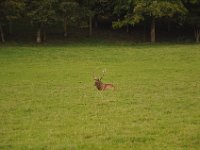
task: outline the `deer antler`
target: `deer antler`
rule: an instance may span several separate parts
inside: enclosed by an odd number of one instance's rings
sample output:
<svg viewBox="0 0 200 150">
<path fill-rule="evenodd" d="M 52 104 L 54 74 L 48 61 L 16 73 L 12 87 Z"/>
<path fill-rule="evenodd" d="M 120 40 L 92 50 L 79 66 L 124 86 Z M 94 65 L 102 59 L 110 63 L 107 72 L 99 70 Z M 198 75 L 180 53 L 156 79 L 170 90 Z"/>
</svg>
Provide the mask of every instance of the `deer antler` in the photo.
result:
<svg viewBox="0 0 200 150">
<path fill-rule="evenodd" d="M 101 75 L 100 80 L 104 77 L 106 70 L 105 68 L 102 72 L 102 77 Z"/>
<path fill-rule="evenodd" d="M 96 79 L 98 78 L 96 77 L 94 71 L 93 74 L 93 78 Z"/>
<path fill-rule="evenodd" d="M 102 83 L 101 79 L 104 77 L 106 70 L 105 68 L 102 72 L 102 76 L 100 78 L 96 78 L 95 81 L 95 83 L 94 84 L 99 91 L 105 91 L 103 90 L 113 89 L 114 91 L 115 88 L 113 84 L 106 84 Z"/>
</svg>

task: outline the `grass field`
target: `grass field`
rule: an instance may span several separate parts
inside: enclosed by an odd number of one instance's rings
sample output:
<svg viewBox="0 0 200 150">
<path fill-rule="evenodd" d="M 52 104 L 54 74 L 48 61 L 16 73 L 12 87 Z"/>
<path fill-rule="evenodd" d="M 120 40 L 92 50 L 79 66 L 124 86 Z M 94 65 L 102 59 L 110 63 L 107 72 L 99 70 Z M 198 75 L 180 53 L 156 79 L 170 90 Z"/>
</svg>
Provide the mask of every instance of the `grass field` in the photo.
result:
<svg viewBox="0 0 200 150">
<path fill-rule="evenodd" d="M 140 45 L 128 44 L 85 44 L 70 44 L 58 46 L 54 45 L 6 45 L 0 46 L 0 149 L 18 149 L 23 150 L 32 149 L 36 150 L 41 149 L 70 149 L 74 150 L 79 149 L 133 149 L 138 150 L 142 149 L 155 150 L 193 150 L 200 148 L 200 45 L 164 44 L 151 45 L 149 44 Z M 107 70 L 103 81 L 115 84 L 118 90 L 114 91 L 99 92 L 94 88 L 93 71 L 99 76 L 103 69 Z"/>
</svg>

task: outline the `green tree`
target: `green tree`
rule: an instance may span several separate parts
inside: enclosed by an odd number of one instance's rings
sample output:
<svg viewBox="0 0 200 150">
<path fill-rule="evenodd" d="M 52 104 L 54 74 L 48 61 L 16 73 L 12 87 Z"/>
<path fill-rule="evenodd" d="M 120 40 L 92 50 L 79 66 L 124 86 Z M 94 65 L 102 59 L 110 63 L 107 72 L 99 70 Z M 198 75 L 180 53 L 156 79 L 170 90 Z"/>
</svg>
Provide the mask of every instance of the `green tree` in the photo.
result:
<svg viewBox="0 0 200 150">
<path fill-rule="evenodd" d="M 61 18 L 62 18 L 63 22 L 64 26 L 63 24 L 64 30 L 64 37 L 67 37 L 68 35 L 68 26 L 70 22 L 74 22 L 77 21 L 77 20 L 79 16 L 80 11 L 79 4 L 78 5 L 77 1 L 73 0 L 59 0 L 58 3 L 58 13 Z"/>
<path fill-rule="evenodd" d="M 130 6 L 131 11 L 129 10 L 124 16 L 124 18 L 117 22 L 114 22 L 113 26 L 116 28 L 121 27 L 128 24 L 132 24 L 133 25 L 142 21 L 146 19 L 150 19 L 151 21 L 151 33 L 150 31 L 151 42 L 155 42 L 156 38 L 156 21 L 159 19 L 166 18 L 170 18 L 178 16 L 185 15 L 187 11 L 183 4 L 180 0 L 171 1 L 165 0 L 159 0 L 161 1 L 155 0 L 127 0 L 127 4 L 131 4 L 134 6 Z"/>
<path fill-rule="evenodd" d="M 5 39 L 3 30 L 3 26 L 10 24 L 12 22 L 17 19 L 21 16 L 21 13 L 25 6 L 24 0 L 1 0 L 0 3 L 0 25 L 1 41 L 4 42 L 5 42 Z"/>
<path fill-rule="evenodd" d="M 98 21 L 113 21 L 111 20 L 113 16 L 113 14 L 114 4 L 115 0 L 96 0 L 95 6 L 94 6 L 93 10 L 95 13 L 94 20 L 95 18 L 94 22 L 95 20 L 95 25 L 97 28 L 98 24 Z"/>
<path fill-rule="evenodd" d="M 79 0 L 79 3 L 81 7 L 81 12 L 83 12 L 81 15 L 81 17 L 88 19 L 89 33 L 90 37 L 92 34 L 93 28 L 92 24 L 93 20 L 93 16 L 94 17 L 96 13 L 94 9 L 95 5 L 96 7 L 96 3 L 97 1 L 95 0 Z"/>
<path fill-rule="evenodd" d="M 98 26 L 97 24 L 97 20 L 98 16 L 104 16 L 108 17 L 112 15 L 113 1 L 115 0 L 78 0 L 79 4 L 80 4 L 81 10 L 82 13 L 80 15 L 85 22 L 85 19 L 88 24 L 89 30 L 89 34 L 91 37 L 93 30 L 93 22 L 94 22 L 96 27 Z"/>
<path fill-rule="evenodd" d="M 31 0 L 27 2 L 27 15 L 29 18 L 32 24 L 36 26 L 37 28 L 37 32 L 36 41 L 37 43 L 41 43 L 43 38 L 44 41 L 46 38 L 45 30 L 45 26 L 50 25 L 57 19 L 56 14 L 55 8 L 56 0 Z"/>
<path fill-rule="evenodd" d="M 190 0 L 192 1 L 187 1 L 186 3 L 186 7 L 187 7 L 189 12 L 187 16 L 186 23 L 193 27 L 194 29 L 194 34 L 195 40 L 198 44 L 200 41 L 200 2 L 197 0 Z"/>
<path fill-rule="evenodd" d="M 123 17 L 127 16 L 131 14 L 132 14 L 133 7 L 134 5 L 133 6 L 133 1 L 131 0 L 123 1 L 125 0 L 116 0 L 114 3 L 114 8 L 113 15 L 116 16 L 116 17 L 118 21 L 119 22 L 114 22 L 113 25 L 115 27 L 120 28 L 125 25 L 127 26 L 127 32 L 129 32 L 129 25 L 132 25 L 131 21 L 126 19 L 123 19 Z M 121 19 L 121 23 L 120 21 Z"/>
</svg>

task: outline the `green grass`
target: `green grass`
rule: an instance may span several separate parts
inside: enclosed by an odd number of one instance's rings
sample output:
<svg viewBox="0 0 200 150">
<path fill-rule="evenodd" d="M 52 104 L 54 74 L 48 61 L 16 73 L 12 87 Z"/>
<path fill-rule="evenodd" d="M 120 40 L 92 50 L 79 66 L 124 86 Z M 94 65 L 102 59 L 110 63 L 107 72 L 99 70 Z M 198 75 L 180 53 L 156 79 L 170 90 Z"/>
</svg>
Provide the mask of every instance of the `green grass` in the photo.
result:
<svg viewBox="0 0 200 150">
<path fill-rule="evenodd" d="M 151 45 L 149 44 L 140 45 L 128 44 L 96 44 L 76 44 L 61 45 L 9 45 L 0 46 L 0 149 L 25 149 L 23 150 L 32 149 L 76 149 L 128 149 L 177 150 L 199 149 L 200 145 L 200 45 L 166 44 Z M 95 89 L 92 77 L 94 71 L 98 76 L 104 68 L 107 71 L 103 81 L 115 84 L 118 90 L 114 91 L 99 92 Z"/>
</svg>

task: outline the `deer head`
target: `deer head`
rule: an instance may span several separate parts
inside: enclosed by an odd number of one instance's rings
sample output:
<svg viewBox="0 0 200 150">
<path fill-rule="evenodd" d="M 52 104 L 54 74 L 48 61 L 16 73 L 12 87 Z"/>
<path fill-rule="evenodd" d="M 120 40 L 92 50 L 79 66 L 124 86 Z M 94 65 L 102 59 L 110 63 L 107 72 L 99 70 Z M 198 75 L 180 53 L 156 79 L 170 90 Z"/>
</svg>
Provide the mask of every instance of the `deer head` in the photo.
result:
<svg viewBox="0 0 200 150">
<path fill-rule="evenodd" d="M 114 88 L 113 84 L 106 84 L 102 83 L 101 79 L 102 81 L 103 78 L 105 73 L 105 69 L 102 73 L 102 76 L 98 78 L 95 76 L 93 76 L 95 81 L 94 86 L 96 86 L 97 89 L 101 91 L 103 91 L 109 89 L 114 89 Z"/>
</svg>

